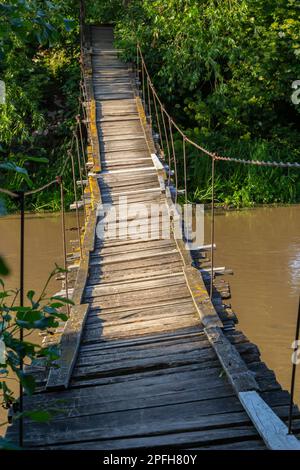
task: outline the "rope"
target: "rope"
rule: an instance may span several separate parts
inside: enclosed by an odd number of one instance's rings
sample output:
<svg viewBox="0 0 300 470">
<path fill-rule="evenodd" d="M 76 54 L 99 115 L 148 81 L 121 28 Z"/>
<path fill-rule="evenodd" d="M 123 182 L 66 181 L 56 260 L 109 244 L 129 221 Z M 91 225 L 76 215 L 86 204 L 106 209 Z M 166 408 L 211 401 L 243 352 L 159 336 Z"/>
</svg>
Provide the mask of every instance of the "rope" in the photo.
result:
<svg viewBox="0 0 300 470">
<path fill-rule="evenodd" d="M 20 195 L 9 190 L 2 188 L 0 188 L 0 193 L 2 193 L 14 198 L 18 198 L 19 196 Z"/>
<path fill-rule="evenodd" d="M 259 166 L 277 167 L 286 168 L 284 167 L 291 168 L 300 169 L 300 163 L 292 162 L 261 161 L 242 159 L 217 155 L 217 154 L 212 152 L 193 141 L 187 137 L 187 136 L 176 123 L 164 108 L 163 104 L 159 98 L 152 82 L 147 68 L 145 63 L 141 49 L 139 44 L 137 45 L 143 67 L 144 68 L 151 87 L 152 87 L 154 95 L 156 96 L 158 102 L 164 110 L 165 114 L 171 122 L 174 127 L 185 140 L 187 142 L 199 150 L 213 159 L 218 160 L 229 162 L 240 163 Z"/>
<path fill-rule="evenodd" d="M 35 194 L 42 191 L 46 189 L 54 184 L 57 184 L 57 180 L 53 180 L 48 183 L 47 183 L 39 188 L 25 192 L 24 195 L 26 196 L 30 195 Z"/>
<path fill-rule="evenodd" d="M 295 168 L 300 169 L 300 164 L 295 162 L 287 162 L 265 161 L 260 161 L 241 159 L 234 158 L 221 156 L 217 155 L 214 155 L 215 160 L 234 162 L 238 163 L 249 164 L 259 166 L 277 167 L 284 168 Z"/>
</svg>

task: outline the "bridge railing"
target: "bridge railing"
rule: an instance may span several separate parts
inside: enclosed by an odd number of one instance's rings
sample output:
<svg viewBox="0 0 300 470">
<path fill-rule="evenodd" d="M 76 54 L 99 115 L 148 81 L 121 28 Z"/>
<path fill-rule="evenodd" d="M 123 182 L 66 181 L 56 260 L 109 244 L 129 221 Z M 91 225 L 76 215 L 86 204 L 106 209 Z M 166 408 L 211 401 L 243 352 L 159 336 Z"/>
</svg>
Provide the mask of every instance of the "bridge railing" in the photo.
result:
<svg viewBox="0 0 300 470">
<path fill-rule="evenodd" d="M 159 96 L 154 86 L 146 65 L 140 44 L 137 42 L 136 51 L 136 65 L 135 69 L 137 89 L 143 104 L 149 127 L 156 145 L 160 158 L 167 163 L 166 168 L 168 176 L 168 184 L 170 188 L 174 186 L 174 201 L 176 205 L 178 199 L 178 195 L 183 193 L 186 205 L 188 202 L 188 191 L 187 144 L 200 151 L 202 156 L 210 157 L 211 163 L 211 220 L 210 235 L 211 257 L 210 282 L 210 297 L 212 298 L 213 291 L 214 269 L 215 225 L 215 197 L 216 161 L 223 161 L 228 163 L 239 164 L 272 168 L 284 168 L 300 170 L 300 163 L 294 162 L 265 161 L 259 160 L 243 159 L 221 155 L 210 150 L 189 138 L 182 128 L 178 125 L 166 109 Z M 182 139 L 182 152 L 181 159 L 183 163 L 183 190 L 179 189 L 178 159 L 175 151 L 174 138 L 176 132 Z M 290 395 L 289 433 L 291 433 L 292 427 L 292 421 L 293 405 L 296 371 L 297 362 L 293 361 Z M 296 328 L 295 331 L 294 352 L 293 357 L 297 357 L 299 346 L 300 314 L 300 299 L 299 304 Z"/>
</svg>

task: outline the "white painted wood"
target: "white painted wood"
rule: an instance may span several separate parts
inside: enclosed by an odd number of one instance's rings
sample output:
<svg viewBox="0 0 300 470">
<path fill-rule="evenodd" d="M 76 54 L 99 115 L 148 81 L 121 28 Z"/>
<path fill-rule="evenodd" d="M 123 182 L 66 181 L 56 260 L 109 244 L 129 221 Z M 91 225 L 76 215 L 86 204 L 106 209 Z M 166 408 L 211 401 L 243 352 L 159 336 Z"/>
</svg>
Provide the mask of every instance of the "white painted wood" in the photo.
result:
<svg viewBox="0 0 300 470">
<path fill-rule="evenodd" d="M 70 203 L 70 207 L 69 205 L 70 210 L 76 210 L 77 208 L 79 209 L 83 207 L 84 205 L 83 201 L 78 201 L 77 203 L 75 202 L 71 204 Z"/>
<path fill-rule="evenodd" d="M 151 156 L 153 163 L 156 169 L 157 170 L 159 171 L 164 170 L 164 166 L 163 165 L 160 161 L 156 154 L 152 153 Z"/>
<path fill-rule="evenodd" d="M 256 391 L 246 391 L 238 394 L 240 400 L 246 412 L 268 448 L 272 450 L 300 450 L 300 441 L 294 436 L 288 434 L 288 428 L 272 410 L 260 396 Z"/>
<path fill-rule="evenodd" d="M 165 193 L 166 188 L 165 184 L 164 179 L 161 175 L 158 175 L 159 185 L 160 183 L 160 188 L 162 193 Z"/>
<path fill-rule="evenodd" d="M 128 173 L 140 172 L 149 171 L 151 170 L 152 171 L 156 169 L 152 166 L 150 167 L 144 167 L 127 169 L 111 170 L 105 170 L 101 172 L 102 175 L 109 174 Z"/>
<path fill-rule="evenodd" d="M 212 245 L 211 244 L 195 246 L 191 245 L 188 242 L 187 245 L 191 252 L 192 251 L 197 251 L 204 250 L 202 251 L 210 250 Z M 213 244 L 213 249 L 216 249 L 216 244 Z"/>
<path fill-rule="evenodd" d="M 227 267 L 214 267 L 213 270 L 215 273 L 224 274 L 231 274 L 234 272 L 230 269 L 225 268 Z M 200 272 L 206 274 L 211 272 L 211 268 L 204 268 L 200 269 Z"/>
</svg>

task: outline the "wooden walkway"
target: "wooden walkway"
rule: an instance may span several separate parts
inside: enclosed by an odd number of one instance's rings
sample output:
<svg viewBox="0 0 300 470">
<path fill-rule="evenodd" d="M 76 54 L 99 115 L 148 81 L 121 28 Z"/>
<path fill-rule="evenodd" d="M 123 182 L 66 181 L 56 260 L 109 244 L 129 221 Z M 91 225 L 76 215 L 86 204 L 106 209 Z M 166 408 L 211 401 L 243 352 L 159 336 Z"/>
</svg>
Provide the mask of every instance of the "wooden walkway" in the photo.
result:
<svg viewBox="0 0 300 470">
<path fill-rule="evenodd" d="M 286 436 L 286 428 L 281 420 L 286 421 L 288 416 L 289 394 L 281 389 L 273 374 L 260 359 L 259 350 L 240 332 L 235 330 L 232 317 L 221 304 L 222 282 L 215 282 L 214 308 L 208 297 L 204 279 L 200 276 L 182 242 L 174 239 L 160 239 L 159 234 L 151 240 L 109 238 L 106 231 L 101 239 L 94 236 L 96 222 L 101 223 L 102 217 L 97 212 L 103 203 L 118 204 L 120 196 L 126 196 L 129 203 L 161 203 L 170 209 L 172 202 L 168 193 L 162 186 L 161 176 L 151 157 L 154 149 L 139 100 L 135 95 L 129 68 L 119 60 L 113 45 L 113 30 L 107 27 L 92 27 L 86 41 L 86 56 L 87 82 L 90 87 L 90 137 L 93 144 L 90 156 L 91 193 L 87 195 L 92 201 L 84 242 L 85 257 L 81 260 L 74 291 L 75 306 L 61 339 L 62 355 L 60 370 L 36 370 L 35 375 L 39 386 L 36 395 L 25 398 L 25 409 L 53 408 L 62 410 L 48 424 L 25 422 L 25 446 L 36 449 L 120 449 L 162 447 L 178 447 L 208 449 L 240 449 L 299 448 L 297 438 Z M 8 429 L 7 437 L 17 440 L 18 428 L 15 424 Z M 137 216 L 143 230 L 147 231 L 148 216 Z M 124 222 L 119 216 L 116 229 L 124 228 Z M 299 414 L 296 410 L 295 428 L 299 428 Z M 92 73 L 88 69 L 88 51 L 91 59 Z"/>
</svg>

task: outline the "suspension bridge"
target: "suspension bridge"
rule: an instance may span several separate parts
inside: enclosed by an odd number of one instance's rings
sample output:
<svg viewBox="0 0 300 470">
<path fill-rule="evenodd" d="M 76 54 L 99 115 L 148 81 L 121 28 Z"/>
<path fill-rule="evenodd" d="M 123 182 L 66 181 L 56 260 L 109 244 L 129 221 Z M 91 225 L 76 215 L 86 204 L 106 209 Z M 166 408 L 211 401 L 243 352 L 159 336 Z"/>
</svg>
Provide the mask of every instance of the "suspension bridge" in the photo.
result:
<svg viewBox="0 0 300 470">
<path fill-rule="evenodd" d="M 290 394 L 282 389 L 273 372 L 261 361 L 258 349 L 235 326 L 237 320 L 232 310 L 222 301 L 230 296 L 229 287 L 214 266 L 214 238 L 210 244 L 189 252 L 184 239 L 176 237 L 178 178 L 173 131 L 181 132 L 161 103 L 151 82 L 141 50 L 137 47 L 137 70 L 122 62 L 114 45 L 113 28 L 106 26 L 84 26 L 82 44 L 82 60 L 85 121 L 88 133 L 88 159 L 78 182 L 83 189 L 82 201 L 76 200 L 73 206 L 77 213 L 83 205 L 85 218 L 83 234 L 78 230 L 80 250 L 68 256 L 68 274 L 64 280 L 63 293 L 72 297 L 73 303 L 68 320 L 62 329 L 44 338 L 44 345 L 59 343 L 61 354 L 57 367 L 47 368 L 41 364 L 27 367 L 27 372 L 34 375 L 38 387 L 33 396 L 24 396 L 23 404 L 24 410 L 55 408 L 55 417 L 46 423 L 36 423 L 24 418 L 22 439 L 25 449 L 126 449 L 135 448 L 184 447 L 199 449 L 299 449 L 300 413 L 292 404 Z M 164 207 L 168 215 L 170 235 L 167 239 L 161 236 L 162 216 L 158 215 L 156 228 L 149 233 L 149 214 L 138 213 L 125 220 L 120 209 L 137 204 L 149 209 L 154 203 Z M 115 236 L 101 228 L 106 215 L 106 205 L 119 208 L 114 224 Z M 19 442 L 20 423 L 16 420 L 8 429 L 6 438 Z M 139 237 L 120 236 L 132 221 L 139 225 Z M 183 157 L 186 162 L 186 146 L 192 142 L 182 133 Z M 200 148 L 214 161 L 224 158 Z M 288 420 L 293 410 L 293 433 L 289 433 Z M 187 200 L 186 184 L 182 193 Z M 186 183 L 186 163 L 184 163 L 184 179 Z M 157 134 L 153 140 L 154 127 Z"/>
</svg>

